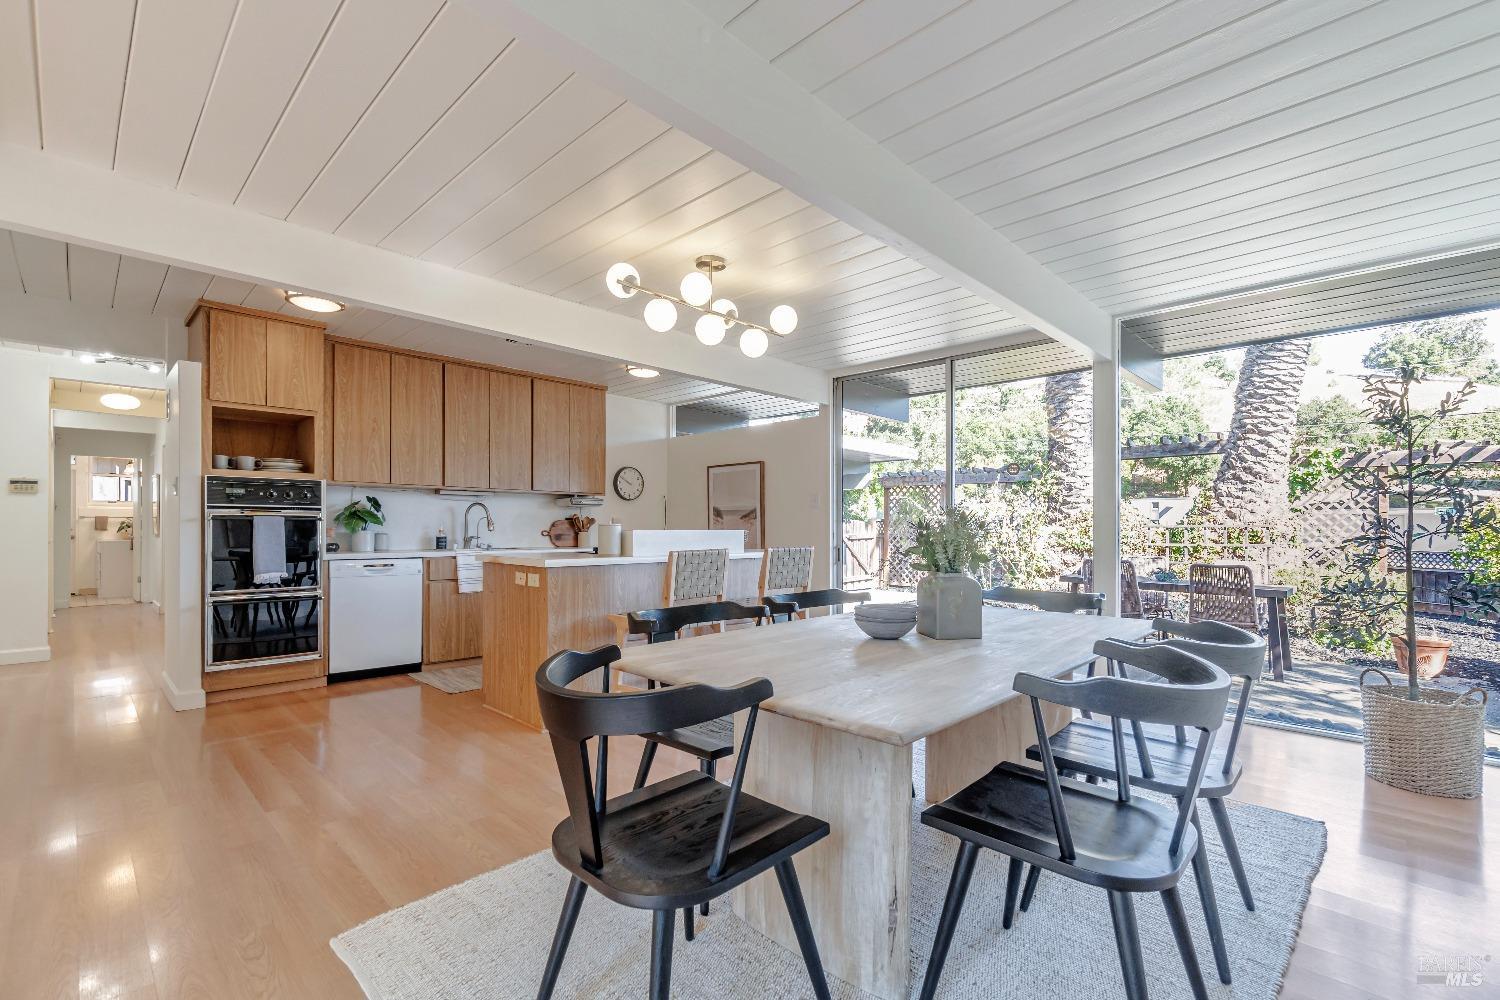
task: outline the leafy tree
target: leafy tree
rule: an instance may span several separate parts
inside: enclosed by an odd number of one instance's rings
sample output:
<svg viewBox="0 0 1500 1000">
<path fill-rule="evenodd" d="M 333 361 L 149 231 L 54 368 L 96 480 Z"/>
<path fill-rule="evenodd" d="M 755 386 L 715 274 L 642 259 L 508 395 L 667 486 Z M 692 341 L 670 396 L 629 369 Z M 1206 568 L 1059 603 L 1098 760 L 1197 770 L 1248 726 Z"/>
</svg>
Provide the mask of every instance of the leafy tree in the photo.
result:
<svg viewBox="0 0 1500 1000">
<path fill-rule="evenodd" d="M 1310 400 L 1302 404 L 1298 411 L 1293 450 L 1300 455 L 1315 450 L 1344 449 L 1361 452 L 1377 442 L 1377 433 L 1359 407 L 1343 396 L 1333 396 L 1327 398 Z"/>
<path fill-rule="evenodd" d="M 1487 319 L 1481 315 L 1443 317 L 1387 327 L 1363 358 L 1364 365 L 1371 370 L 1391 372 L 1410 371 L 1419 377 L 1435 375 L 1449 375 L 1491 383 L 1500 382 L 1500 368 L 1493 356 L 1494 345 L 1486 334 Z"/>
</svg>

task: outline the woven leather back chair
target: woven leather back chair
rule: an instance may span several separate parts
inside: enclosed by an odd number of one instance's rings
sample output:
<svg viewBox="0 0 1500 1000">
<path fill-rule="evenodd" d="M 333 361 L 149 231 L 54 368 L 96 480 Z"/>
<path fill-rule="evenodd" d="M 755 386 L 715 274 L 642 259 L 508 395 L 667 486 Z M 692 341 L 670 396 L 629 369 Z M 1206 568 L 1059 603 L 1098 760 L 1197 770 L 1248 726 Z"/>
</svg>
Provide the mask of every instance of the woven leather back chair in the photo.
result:
<svg viewBox="0 0 1500 1000">
<path fill-rule="evenodd" d="M 762 559 L 758 594 L 762 596 L 783 592 L 801 592 L 810 589 L 815 549 L 809 547 L 771 547 L 766 550 Z"/>
<path fill-rule="evenodd" d="M 1190 567 L 1189 621 L 1215 621 L 1233 625 L 1253 631 L 1259 631 L 1260 626 L 1255 591 L 1256 583 L 1253 568 L 1246 563 L 1220 562 L 1211 564 L 1195 563 Z"/>
</svg>

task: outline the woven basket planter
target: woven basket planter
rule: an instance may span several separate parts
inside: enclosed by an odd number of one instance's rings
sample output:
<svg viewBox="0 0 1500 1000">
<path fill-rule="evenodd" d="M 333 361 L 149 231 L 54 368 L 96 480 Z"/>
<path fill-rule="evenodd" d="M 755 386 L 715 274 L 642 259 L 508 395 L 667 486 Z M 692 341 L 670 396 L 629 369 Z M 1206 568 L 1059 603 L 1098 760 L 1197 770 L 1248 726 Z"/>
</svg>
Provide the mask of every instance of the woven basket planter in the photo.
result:
<svg viewBox="0 0 1500 1000">
<path fill-rule="evenodd" d="M 1423 687 L 1418 701 L 1409 700 L 1406 685 L 1395 686 L 1383 671 L 1368 667 L 1359 678 L 1364 729 L 1365 771 L 1371 778 L 1391 786 L 1424 794 L 1454 798 L 1477 798 L 1482 792 L 1484 741 L 1484 711 L 1488 693 L 1477 687 L 1461 694 Z M 1385 684 L 1365 684 L 1365 678 L 1372 673 L 1381 676 Z"/>
</svg>

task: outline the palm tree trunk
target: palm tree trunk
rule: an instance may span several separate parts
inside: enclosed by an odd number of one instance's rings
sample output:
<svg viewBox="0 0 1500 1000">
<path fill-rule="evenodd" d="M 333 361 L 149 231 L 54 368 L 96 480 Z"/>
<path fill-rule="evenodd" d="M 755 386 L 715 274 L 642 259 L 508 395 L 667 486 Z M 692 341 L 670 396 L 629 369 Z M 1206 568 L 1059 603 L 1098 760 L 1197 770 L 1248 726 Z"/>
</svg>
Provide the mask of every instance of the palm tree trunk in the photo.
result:
<svg viewBox="0 0 1500 1000">
<path fill-rule="evenodd" d="M 1088 514 L 1092 507 L 1093 474 L 1092 463 L 1092 389 L 1091 372 L 1086 371 L 1049 376 L 1046 380 L 1044 393 L 1048 427 L 1047 465 L 1054 481 L 1049 501 L 1049 512 L 1053 517 L 1066 518 Z"/>
<path fill-rule="evenodd" d="M 1255 345 L 1247 349 L 1235 392 L 1234 412 L 1224 454 L 1213 488 L 1215 502 L 1230 520 L 1245 522 L 1266 521 L 1286 511 L 1289 470 L 1300 396 L 1306 375 L 1310 345 L 1306 339 Z"/>
</svg>

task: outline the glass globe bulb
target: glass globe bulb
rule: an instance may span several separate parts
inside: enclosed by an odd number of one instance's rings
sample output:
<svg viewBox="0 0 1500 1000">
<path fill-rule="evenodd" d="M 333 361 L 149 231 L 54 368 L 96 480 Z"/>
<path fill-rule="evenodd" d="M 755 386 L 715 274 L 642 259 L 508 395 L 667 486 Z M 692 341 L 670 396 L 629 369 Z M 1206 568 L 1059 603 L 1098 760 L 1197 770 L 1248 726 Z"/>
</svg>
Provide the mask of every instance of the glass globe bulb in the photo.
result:
<svg viewBox="0 0 1500 1000">
<path fill-rule="evenodd" d="M 712 296 L 712 282 L 708 275 L 697 270 L 684 276 L 680 285 L 681 297 L 693 306 L 704 306 Z"/>
<path fill-rule="evenodd" d="M 697 320 L 693 329 L 698 340 L 706 346 L 714 346 L 719 344 L 724 340 L 727 330 L 727 324 L 716 315 L 703 314 Z"/>
<path fill-rule="evenodd" d="M 725 298 L 721 298 L 713 301 L 711 308 L 714 312 L 720 313 L 735 318 L 738 316 L 738 311 L 736 306 L 732 301 Z M 725 321 L 726 330 L 731 329 L 734 324 L 733 318 Z"/>
<path fill-rule="evenodd" d="M 768 346 L 768 336 L 762 331 L 755 328 L 746 328 L 739 338 L 739 348 L 744 355 L 750 358 L 758 358 L 766 353 Z"/>
<path fill-rule="evenodd" d="M 654 331 L 661 333 L 669 331 L 674 327 L 677 320 L 677 311 L 672 302 L 661 298 L 654 298 L 646 304 L 644 312 L 644 319 L 648 327 Z"/>
<path fill-rule="evenodd" d="M 798 320 L 797 313 L 793 307 L 784 304 L 776 307 L 771 311 L 769 318 L 769 324 L 776 333 L 786 336 L 795 330 Z"/>
<path fill-rule="evenodd" d="M 626 262 L 620 262 L 611 266 L 606 273 L 606 284 L 611 294 L 618 298 L 627 299 L 633 296 L 638 289 L 631 287 L 622 287 L 619 281 L 628 278 L 635 282 L 639 283 L 639 275 L 636 269 L 630 264 Z"/>
</svg>

